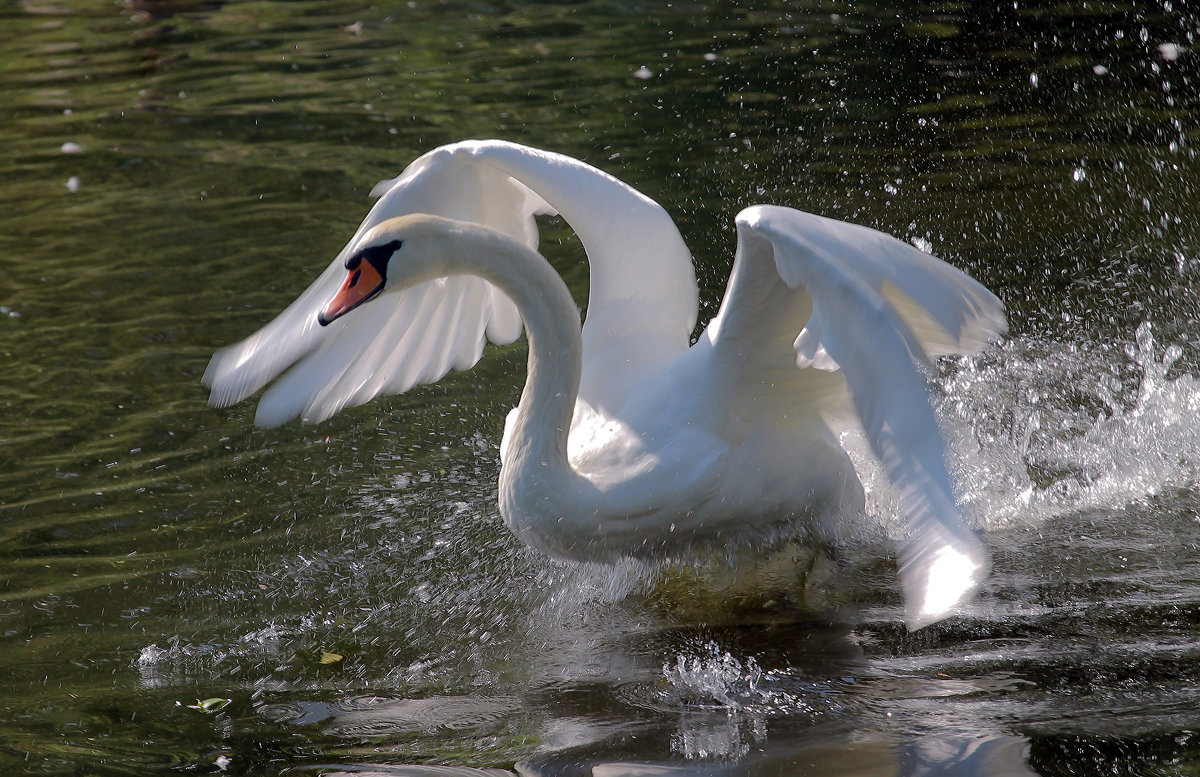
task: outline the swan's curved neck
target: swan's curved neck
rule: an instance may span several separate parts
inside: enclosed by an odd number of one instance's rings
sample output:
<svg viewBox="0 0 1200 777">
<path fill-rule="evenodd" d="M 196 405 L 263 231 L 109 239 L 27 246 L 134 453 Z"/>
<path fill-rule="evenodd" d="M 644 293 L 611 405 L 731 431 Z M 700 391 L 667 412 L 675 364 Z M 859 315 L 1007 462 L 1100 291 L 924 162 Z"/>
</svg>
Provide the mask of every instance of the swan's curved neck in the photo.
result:
<svg viewBox="0 0 1200 777">
<path fill-rule="evenodd" d="M 528 340 L 527 378 L 517 410 L 515 422 L 508 432 L 505 468 L 518 472 L 541 471 L 548 475 L 568 474 L 567 440 L 579 388 L 582 365 L 582 344 L 579 311 L 565 283 L 543 256 L 519 243 L 482 230 L 472 230 L 475 238 L 483 240 L 485 244 L 473 247 L 460 243 L 466 250 L 458 253 L 453 269 L 485 278 L 506 293 L 521 313 Z"/>
<path fill-rule="evenodd" d="M 582 364 L 582 345 L 579 312 L 564 282 L 547 262 L 534 253 L 539 272 L 522 276 L 518 284 L 493 282 L 510 296 L 523 316 L 528 342 L 527 375 L 508 444 L 507 456 L 510 466 L 542 466 L 556 470 L 568 468 L 567 441 L 580 384 Z"/>
</svg>

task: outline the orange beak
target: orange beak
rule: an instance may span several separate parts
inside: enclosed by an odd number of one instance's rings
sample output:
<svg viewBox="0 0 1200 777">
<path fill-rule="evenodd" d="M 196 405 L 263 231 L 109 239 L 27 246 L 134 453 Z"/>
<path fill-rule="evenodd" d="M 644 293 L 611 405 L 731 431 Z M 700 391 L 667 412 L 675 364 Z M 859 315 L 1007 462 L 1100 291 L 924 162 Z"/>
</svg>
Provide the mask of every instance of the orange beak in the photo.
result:
<svg viewBox="0 0 1200 777">
<path fill-rule="evenodd" d="M 370 261 L 360 261 L 355 268 L 349 271 L 346 279 L 337 293 L 327 305 L 324 311 L 318 313 L 318 324 L 325 326 L 377 295 L 383 288 L 385 279 Z"/>
</svg>

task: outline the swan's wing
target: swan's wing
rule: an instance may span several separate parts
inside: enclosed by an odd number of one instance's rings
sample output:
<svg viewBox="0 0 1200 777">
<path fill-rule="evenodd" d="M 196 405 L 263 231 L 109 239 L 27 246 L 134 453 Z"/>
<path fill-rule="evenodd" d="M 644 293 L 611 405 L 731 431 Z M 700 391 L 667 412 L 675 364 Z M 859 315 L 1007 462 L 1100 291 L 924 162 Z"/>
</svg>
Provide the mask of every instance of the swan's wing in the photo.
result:
<svg viewBox="0 0 1200 777">
<path fill-rule="evenodd" d="M 613 176 L 568 156 L 498 141 L 468 141 L 454 145 L 456 152 L 520 181 L 550 205 L 576 232 L 587 254 L 590 263 L 589 300 L 583 334 L 586 357 L 593 367 L 606 351 L 615 353 L 613 367 L 626 374 L 639 364 L 675 356 L 687 350 L 698 312 L 698 288 L 691 256 L 672 218 L 658 203 Z"/>
<path fill-rule="evenodd" d="M 738 249 L 728 293 L 712 334 L 714 345 L 740 357 L 755 338 L 778 341 L 780 323 L 797 321 L 754 307 L 785 288 L 806 290 L 812 309 L 801 331 L 791 328 L 797 366 L 840 371 L 871 445 L 901 497 L 910 528 L 899 555 L 909 623 L 914 628 L 939 620 L 970 593 L 989 569 L 988 554 L 958 514 L 944 461 L 943 442 L 927 397 L 926 385 L 915 364 L 933 354 L 977 348 L 1005 331 L 1002 303 L 982 286 L 964 274 L 905 243 L 877 231 L 780 207 L 758 206 L 743 211 L 737 218 Z"/>
<path fill-rule="evenodd" d="M 233 404 L 253 394 L 298 360 L 308 357 L 262 398 L 255 422 L 274 426 L 300 414 L 311 421 L 327 418 L 347 405 L 360 404 L 380 393 L 399 393 L 421 382 L 437 381 L 452 367 L 464 369 L 473 365 L 480 356 L 486 338 L 502 344 L 517 339 L 523 327 L 515 307 L 503 294 L 481 279 L 463 276 L 406 290 L 394 307 L 368 306 L 321 328 L 315 317 L 338 290 L 345 274 L 344 259 L 364 232 L 389 218 L 421 211 L 485 224 L 536 247 L 535 214 L 553 212 L 534 192 L 504 176 L 462 164 L 460 159 L 439 149 L 414 161 L 401 176 L 390 182 L 351 240 L 312 285 L 275 319 L 244 341 L 215 353 L 203 378 L 211 390 L 210 403 L 218 407 Z"/>
<path fill-rule="evenodd" d="M 487 225 L 536 248 L 538 233 L 534 215 L 560 210 L 580 235 L 593 265 L 590 331 L 611 331 L 601 324 L 618 308 L 627 315 L 616 317 L 622 332 L 657 345 L 642 353 L 685 349 L 696 311 L 696 286 L 689 255 L 673 223 L 660 206 L 614 178 L 575 159 L 500 141 L 469 141 L 435 149 L 413 162 L 398 178 L 378 184 L 372 193 L 381 197 L 341 253 L 297 300 L 258 333 L 214 355 L 204 376 L 212 405 L 227 406 L 249 397 L 298 360 L 305 360 L 262 397 L 256 418 L 261 425 L 274 425 L 299 415 L 310 421 L 325 419 L 347 406 L 363 403 L 382 393 L 399 393 L 419 383 L 437 381 L 453 367 L 465 370 L 479 359 L 486 339 L 503 344 L 519 337 L 522 323 L 513 303 L 487 282 L 471 277 L 454 277 L 403 292 L 395 305 L 365 314 L 370 305 L 323 328 L 316 324 L 316 314 L 332 298 L 344 276 L 343 260 L 364 232 L 384 220 L 409 213 L 429 213 Z M 659 298 L 662 303 L 629 310 L 633 295 L 621 288 L 631 272 L 640 280 L 633 286 L 646 298 Z"/>
</svg>

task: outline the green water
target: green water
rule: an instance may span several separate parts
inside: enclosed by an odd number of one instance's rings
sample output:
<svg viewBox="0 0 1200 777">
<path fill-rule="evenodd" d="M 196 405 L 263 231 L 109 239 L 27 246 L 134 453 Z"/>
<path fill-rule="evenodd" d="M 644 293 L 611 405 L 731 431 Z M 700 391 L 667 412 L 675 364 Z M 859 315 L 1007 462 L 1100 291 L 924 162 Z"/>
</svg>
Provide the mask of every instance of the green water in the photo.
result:
<svg viewBox="0 0 1200 777">
<path fill-rule="evenodd" d="M 0 622 L 0 774 L 416 774 L 416 764 L 530 774 L 1200 774 L 1200 489 L 1197 274 L 1200 270 L 1198 17 L 1164 3 L 706 3 L 50 2 L 0 2 Z M 889 562 L 876 564 L 857 625 L 812 624 L 793 611 L 690 610 L 678 592 L 628 592 L 624 572 L 559 563 L 524 548 L 502 527 L 495 504 L 496 446 L 522 380 L 523 346 L 493 350 L 474 371 L 345 413 L 320 426 L 254 430 L 253 403 L 213 411 L 199 380 L 210 354 L 270 321 L 330 261 L 366 212 L 370 187 L 437 144 L 496 136 L 578 156 L 628 181 L 668 207 L 695 253 L 707 319 L 715 311 L 733 253 L 732 218 L 742 206 L 769 201 L 856 221 L 926 244 L 994 289 L 1009 306 L 1011 338 L 980 358 L 941 365 L 933 386 L 966 510 L 995 551 L 997 571 L 963 616 L 911 635 L 903 630 Z M 587 279 L 570 232 L 551 221 L 542 245 L 583 301 Z M 231 699 L 221 710 L 193 709 L 207 698 Z"/>
</svg>

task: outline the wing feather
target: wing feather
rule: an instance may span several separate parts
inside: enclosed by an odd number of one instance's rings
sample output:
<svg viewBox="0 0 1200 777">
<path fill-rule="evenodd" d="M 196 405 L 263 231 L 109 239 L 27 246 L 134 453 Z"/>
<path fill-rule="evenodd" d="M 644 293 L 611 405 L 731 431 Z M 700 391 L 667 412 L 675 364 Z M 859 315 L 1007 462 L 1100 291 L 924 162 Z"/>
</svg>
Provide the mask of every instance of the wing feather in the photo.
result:
<svg viewBox="0 0 1200 777">
<path fill-rule="evenodd" d="M 767 293 L 773 283 L 807 291 L 812 311 L 795 340 L 797 364 L 839 369 L 873 450 L 899 494 L 908 522 L 908 534 L 899 552 L 909 625 L 915 628 L 943 618 L 976 587 L 989 568 L 989 556 L 978 538 L 966 527 L 954 503 L 940 431 L 928 401 L 927 386 L 915 364 L 939 353 L 970 350 L 1004 332 L 1003 308 L 998 299 L 970 277 L 883 233 L 776 206 L 755 206 L 738 215 L 738 251 L 729 296 Z M 751 316 L 726 315 L 724 306 L 716 339 L 742 343 L 756 323 Z"/>
<path fill-rule="evenodd" d="M 603 342 L 628 336 L 636 339 L 637 348 L 629 348 L 622 358 L 647 361 L 673 357 L 687 350 L 698 313 L 698 288 L 691 255 L 671 217 L 661 205 L 615 177 L 571 157 L 495 141 L 465 142 L 455 146 L 481 163 L 521 181 L 564 218 L 580 238 L 590 262 L 588 317 L 584 327 L 585 351 L 603 349 Z"/>
<path fill-rule="evenodd" d="M 347 245 L 311 286 L 278 317 L 249 338 L 214 355 L 204 375 L 213 406 L 228 406 L 249 397 L 292 367 L 264 396 L 255 418 L 260 425 L 276 425 L 296 416 L 315 422 L 383 393 L 397 393 L 444 376 L 450 368 L 467 369 L 479 360 L 486 340 L 502 344 L 516 340 L 523 329 L 519 312 L 503 293 L 480 278 L 456 277 L 390 295 L 391 305 L 368 305 L 322 329 L 315 316 L 334 294 L 344 277 L 344 260 L 364 232 L 384 220 L 409 213 L 429 213 L 483 224 L 536 248 L 539 239 L 535 215 L 560 213 L 579 234 L 593 268 L 586 339 L 634 338 L 645 361 L 686 351 L 699 302 L 689 253 L 669 216 L 658 204 L 616 179 L 576 159 L 501 141 L 467 141 L 436 149 L 417 159 L 396 179 L 379 183 L 371 192 L 380 197 Z M 643 301 L 630 313 L 630 297 Z M 612 375 L 612 369 L 596 369 L 600 376 Z M 605 314 L 620 308 L 621 316 Z"/>
</svg>

